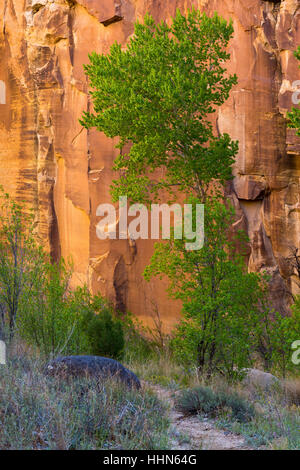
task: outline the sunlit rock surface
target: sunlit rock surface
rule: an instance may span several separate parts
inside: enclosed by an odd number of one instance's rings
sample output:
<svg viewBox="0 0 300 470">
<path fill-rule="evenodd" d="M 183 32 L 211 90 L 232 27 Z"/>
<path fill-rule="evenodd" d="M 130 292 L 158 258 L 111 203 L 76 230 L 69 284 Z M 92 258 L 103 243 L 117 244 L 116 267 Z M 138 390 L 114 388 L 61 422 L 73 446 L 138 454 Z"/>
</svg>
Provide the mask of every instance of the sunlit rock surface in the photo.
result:
<svg viewBox="0 0 300 470">
<path fill-rule="evenodd" d="M 96 132 L 83 130 L 78 121 L 83 111 L 89 109 L 88 86 L 82 65 L 88 62 L 88 53 L 94 51 L 106 53 L 115 40 L 125 45 L 133 30 L 134 21 L 149 11 L 156 20 L 171 18 L 178 6 L 183 12 L 193 5 L 210 13 L 216 10 L 225 17 L 233 19 L 235 34 L 230 47 L 231 56 L 230 71 L 237 73 L 239 80 L 228 101 L 218 113 L 216 125 L 220 132 L 227 132 L 241 143 L 235 169 L 235 178 L 229 190 L 238 213 L 237 226 L 246 228 L 251 242 L 248 261 L 250 270 L 267 269 L 273 280 L 273 297 L 278 307 L 283 308 L 298 290 L 298 280 L 289 261 L 290 246 L 299 246 L 300 177 L 300 141 L 291 130 L 286 130 L 285 113 L 292 106 L 293 82 L 300 79 L 298 64 L 292 53 L 300 43 L 300 3 L 296 0 L 276 2 L 256 0 L 55 0 L 0 0 L 0 183 L 13 195 L 35 207 L 42 237 L 54 256 L 72 256 L 74 263 L 74 283 L 87 282 L 94 291 L 100 291 L 114 301 L 120 309 L 128 309 L 150 323 L 158 311 L 168 327 L 178 316 L 179 306 L 167 299 L 162 281 L 144 282 L 141 274 L 152 252 L 153 242 L 140 240 L 135 244 L 126 240 L 99 241 L 96 236 L 96 209 L 99 203 L 110 201 L 109 189 L 113 176 L 111 168 L 115 150 L 115 142 Z"/>
</svg>

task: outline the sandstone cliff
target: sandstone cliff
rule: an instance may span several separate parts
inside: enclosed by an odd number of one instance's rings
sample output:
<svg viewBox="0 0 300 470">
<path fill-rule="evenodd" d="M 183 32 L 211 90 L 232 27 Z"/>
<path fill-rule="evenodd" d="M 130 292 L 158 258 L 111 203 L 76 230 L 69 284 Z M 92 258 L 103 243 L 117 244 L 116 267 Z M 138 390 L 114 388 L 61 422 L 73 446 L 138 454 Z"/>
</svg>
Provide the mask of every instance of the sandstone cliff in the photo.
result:
<svg viewBox="0 0 300 470">
<path fill-rule="evenodd" d="M 75 269 L 74 282 L 88 282 L 91 288 L 108 296 L 122 309 L 127 309 L 148 319 L 158 308 L 168 326 L 176 316 L 176 306 L 168 300 L 161 282 L 144 283 L 141 274 L 152 252 L 152 242 L 101 241 L 96 238 L 96 208 L 100 202 L 109 202 L 109 187 L 113 176 L 111 168 L 115 143 L 97 132 L 82 130 L 78 120 L 84 110 L 89 109 L 88 86 L 82 65 L 88 62 L 88 52 L 106 52 L 115 40 L 125 45 L 133 30 L 134 21 L 149 11 L 158 20 L 174 15 L 177 6 L 183 11 L 193 5 L 209 12 L 216 10 L 225 17 L 234 19 L 235 36 L 231 44 L 230 71 L 237 73 L 239 80 L 229 100 L 219 112 L 216 124 L 221 133 L 225 131 L 241 143 L 230 193 L 238 212 L 237 224 L 248 231 L 251 242 L 249 253 L 249 270 L 267 269 L 273 277 L 273 295 L 277 304 L 283 308 L 292 293 L 299 291 L 298 280 L 288 260 L 290 246 L 299 246 L 300 214 L 300 140 L 286 127 L 285 114 L 292 104 L 292 83 L 300 77 L 298 65 L 292 53 L 300 43 L 300 0 L 265 1 L 258 0 L 0 0 L 0 86 L 5 99 L 0 100 L 0 181 L 10 193 L 34 206 L 39 220 L 41 234 L 53 255 L 73 256 Z"/>
</svg>

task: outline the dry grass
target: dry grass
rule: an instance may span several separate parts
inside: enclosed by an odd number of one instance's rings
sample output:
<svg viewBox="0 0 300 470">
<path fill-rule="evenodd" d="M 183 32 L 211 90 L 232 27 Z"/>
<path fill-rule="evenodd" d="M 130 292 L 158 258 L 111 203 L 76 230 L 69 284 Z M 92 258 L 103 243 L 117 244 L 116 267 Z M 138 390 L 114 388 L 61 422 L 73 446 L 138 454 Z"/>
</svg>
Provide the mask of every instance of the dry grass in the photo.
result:
<svg viewBox="0 0 300 470">
<path fill-rule="evenodd" d="M 158 350 L 157 354 L 152 354 L 143 361 L 136 357 L 127 358 L 126 363 L 127 367 L 131 369 L 139 377 L 154 384 L 159 384 L 165 386 L 177 386 L 186 385 L 187 376 L 185 373 L 184 369 L 174 362 L 168 352 L 159 352 Z"/>
<path fill-rule="evenodd" d="M 25 354 L 19 355 L 12 354 L 9 358 L 6 366 L 0 366 L 0 418 L 1 424 L 0 449 L 27 450 L 69 450 L 122 449 L 126 450 L 165 449 L 168 445 L 168 421 L 166 408 L 150 390 L 144 389 L 140 391 L 130 390 L 114 380 L 103 381 L 94 378 L 82 377 L 67 381 L 43 375 L 43 363 Z"/>
<path fill-rule="evenodd" d="M 300 378 L 293 378 L 295 379 L 290 379 L 285 381 L 284 384 L 285 392 L 288 404 L 291 406 L 292 405 L 300 406 Z"/>
</svg>

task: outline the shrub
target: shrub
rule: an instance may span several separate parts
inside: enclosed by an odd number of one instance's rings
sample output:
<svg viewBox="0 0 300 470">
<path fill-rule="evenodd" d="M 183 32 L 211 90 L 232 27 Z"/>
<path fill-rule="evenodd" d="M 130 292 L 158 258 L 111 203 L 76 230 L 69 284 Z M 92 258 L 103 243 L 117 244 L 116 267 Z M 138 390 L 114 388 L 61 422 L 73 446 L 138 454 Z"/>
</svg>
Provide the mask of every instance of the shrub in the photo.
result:
<svg viewBox="0 0 300 470">
<path fill-rule="evenodd" d="M 72 291 L 69 286 L 69 282 L 72 272 L 71 265 L 62 261 L 58 264 L 45 264 L 44 271 L 39 283 L 28 293 L 27 300 L 18 319 L 18 330 L 21 337 L 27 341 L 30 345 L 35 346 L 44 357 L 51 358 L 61 354 L 86 354 L 101 355 L 113 358 L 121 358 L 124 346 L 124 335 L 121 321 L 113 315 L 113 310 L 105 300 L 99 295 L 93 296 L 88 290 L 86 286 Z"/>
<path fill-rule="evenodd" d="M 47 358 L 56 356 L 60 354 L 71 354 L 80 353 L 88 348 L 87 338 L 82 331 L 82 322 L 79 314 L 74 305 L 72 294 L 69 286 L 69 282 L 72 274 L 71 265 L 62 261 L 58 264 L 45 263 L 39 283 L 35 283 L 27 293 L 27 301 L 23 303 L 21 311 L 17 322 L 18 332 L 21 337 L 31 345 L 37 348 L 42 355 Z"/>
<path fill-rule="evenodd" d="M 185 413 L 195 414 L 202 413 L 214 417 L 220 414 L 225 409 L 231 409 L 231 418 L 236 421 L 243 422 L 251 420 L 254 415 L 254 410 L 253 406 L 249 404 L 241 397 L 235 393 L 230 393 L 222 391 L 215 392 L 211 388 L 199 386 L 192 389 L 186 390 L 179 394 L 176 399 L 176 407 L 181 411 Z"/>
<path fill-rule="evenodd" d="M 155 343 L 151 337 L 150 339 L 147 329 L 137 318 L 133 317 L 131 313 L 127 313 L 127 316 L 123 320 L 123 324 L 126 346 L 124 350 L 124 360 L 129 363 L 133 363 L 144 366 L 147 363 L 154 357 L 158 357 L 157 356 L 158 351 Z"/>
<path fill-rule="evenodd" d="M 86 335 L 89 354 L 100 355 L 117 359 L 122 358 L 125 343 L 124 338 L 124 332 L 122 319 L 118 318 L 113 309 L 105 299 L 100 295 L 93 296 L 86 287 L 79 288 L 75 291 L 72 302 L 72 308 L 80 314 L 81 322 L 82 334 Z"/>
<path fill-rule="evenodd" d="M 93 354 L 115 358 L 120 358 L 122 355 L 124 347 L 124 336 L 121 322 L 113 318 L 112 313 L 107 308 L 100 315 L 94 315 L 88 323 L 87 332 L 90 347 Z"/>
<path fill-rule="evenodd" d="M 211 388 L 199 386 L 189 390 L 185 390 L 179 394 L 176 398 L 176 406 L 181 412 L 191 414 L 196 414 L 202 412 L 211 415 L 218 409 L 219 405 L 218 399 L 216 395 Z"/>
<path fill-rule="evenodd" d="M 234 421 L 243 422 L 249 421 L 255 416 L 254 407 L 250 404 L 243 398 L 236 393 L 227 394 L 224 392 L 219 392 L 219 399 L 223 407 L 230 408 L 231 410 L 231 416 Z"/>
<path fill-rule="evenodd" d="M 295 372 L 296 365 L 292 362 L 292 346 L 293 342 L 300 339 L 300 297 L 296 296 L 294 305 L 291 308 L 292 312 L 288 315 L 282 315 L 278 312 L 274 312 L 266 306 L 261 311 L 257 310 L 255 318 L 253 318 L 253 332 L 254 347 L 263 360 L 265 369 L 285 377 L 288 371 Z"/>
</svg>

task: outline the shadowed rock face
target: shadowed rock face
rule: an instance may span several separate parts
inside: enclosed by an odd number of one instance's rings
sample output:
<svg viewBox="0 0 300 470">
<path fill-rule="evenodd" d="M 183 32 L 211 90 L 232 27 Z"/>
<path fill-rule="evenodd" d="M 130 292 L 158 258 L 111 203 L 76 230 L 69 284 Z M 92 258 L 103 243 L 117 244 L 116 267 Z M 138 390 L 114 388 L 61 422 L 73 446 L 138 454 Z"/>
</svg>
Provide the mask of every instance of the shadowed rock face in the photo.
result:
<svg viewBox="0 0 300 470">
<path fill-rule="evenodd" d="M 96 356 L 67 356 L 63 357 L 59 357 L 50 362 L 46 367 L 45 372 L 49 375 L 59 375 L 65 377 L 72 376 L 76 377 L 88 375 L 105 379 L 116 378 L 128 386 L 140 389 L 141 385 L 139 380 L 134 373 L 127 369 L 117 361 L 112 359 Z"/>
<path fill-rule="evenodd" d="M 230 46 L 231 58 L 229 69 L 238 75 L 239 82 L 216 117 L 216 128 L 221 132 L 227 132 L 240 143 L 234 180 L 228 189 L 238 213 L 236 226 L 247 230 L 250 240 L 248 263 L 250 270 L 267 269 L 273 280 L 274 302 L 282 309 L 288 304 L 291 294 L 299 291 L 299 282 L 289 260 L 291 245 L 299 246 L 300 212 L 299 186 L 300 166 L 300 141 L 292 130 L 286 129 L 285 114 L 292 105 L 293 81 L 300 79 L 298 64 L 292 53 L 300 42 L 300 9 L 298 0 L 284 0 L 277 2 L 254 0 L 109 0 L 104 2 L 95 0 L 0 0 L 0 82 L 5 83 L 5 98 L 0 100 L 0 182 L 12 194 L 34 206 L 39 218 L 40 233 L 54 257 L 73 255 L 74 264 L 74 283 L 87 282 L 92 289 L 106 295 L 122 309 L 128 309 L 150 323 L 154 310 L 160 312 L 167 327 L 173 324 L 178 315 L 179 305 L 167 299 L 162 281 L 143 282 L 141 274 L 151 255 L 153 246 L 152 241 L 98 240 L 96 236 L 96 209 L 100 202 L 110 202 L 109 189 L 113 177 L 112 162 L 117 153 L 114 147 L 116 142 L 95 131 L 82 130 L 78 121 L 83 111 L 90 108 L 87 82 L 82 65 L 88 62 L 88 53 L 94 51 L 106 53 L 113 42 L 117 41 L 125 45 L 133 31 L 134 21 L 149 11 L 156 20 L 167 19 L 174 15 L 177 6 L 183 11 L 193 5 L 210 13 L 216 10 L 225 17 L 233 19 L 235 34 Z"/>
</svg>

